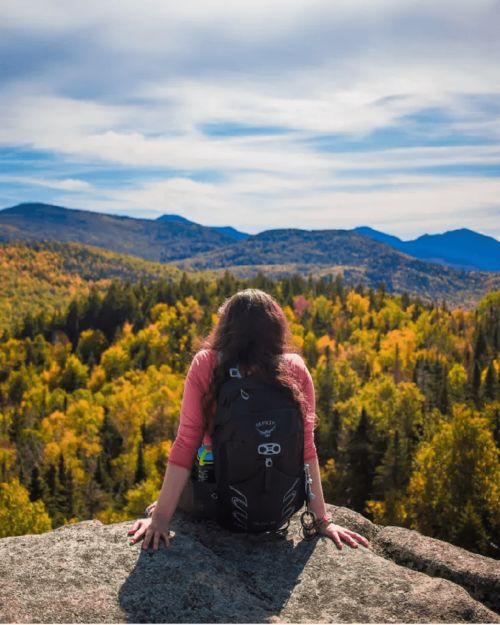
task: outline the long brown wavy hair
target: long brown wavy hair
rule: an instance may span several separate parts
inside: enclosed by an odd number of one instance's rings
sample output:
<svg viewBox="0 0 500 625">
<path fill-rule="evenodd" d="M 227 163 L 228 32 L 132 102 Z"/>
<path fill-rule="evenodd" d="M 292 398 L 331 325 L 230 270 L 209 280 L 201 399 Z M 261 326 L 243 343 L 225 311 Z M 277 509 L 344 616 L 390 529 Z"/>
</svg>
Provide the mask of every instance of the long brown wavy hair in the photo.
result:
<svg viewBox="0 0 500 625">
<path fill-rule="evenodd" d="M 302 355 L 292 342 L 292 336 L 286 316 L 279 304 L 270 294 L 255 288 L 248 288 L 238 292 L 225 300 L 218 310 L 218 321 L 208 336 L 198 341 L 198 349 L 211 349 L 222 353 L 222 357 L 217 363 L 213 370 L 208 392 L 204 395 L 202 402 L 206 431 L 212 433 L 213 421 L 218 394 L 222 384 L 229 378 L 228 368 L 239 364 L 241 373 L 251 367 L 254 371 L 253 375 L 260 376 L 270 384 L 286 388 L 303 416 L 307 416 L 307 403 L 302 390 L 281 356 L 289 351 Z"/>
</svg>

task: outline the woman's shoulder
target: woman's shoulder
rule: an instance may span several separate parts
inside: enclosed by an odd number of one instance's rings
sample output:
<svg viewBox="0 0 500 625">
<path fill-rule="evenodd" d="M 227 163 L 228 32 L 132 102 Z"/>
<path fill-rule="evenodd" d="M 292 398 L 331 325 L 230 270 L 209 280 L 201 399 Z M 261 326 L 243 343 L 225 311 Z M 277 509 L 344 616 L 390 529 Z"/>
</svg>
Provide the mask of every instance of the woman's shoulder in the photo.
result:
<svg viewBox="0 0 500 625">
<path fill-rule="evenodd" d="M 287 360 L 292 360 L 295 362 L 304 362 L 304 360 L 301 355 L 297 352 L 284 352 L 283 357 L 289 359 Z"/>
<path fill-rule="evenodd" d="M 187 375 L 190 380 L 195 381 L 203 388 L 208 384 L 212 370 L 215 365 L 217 354 L 214 350 L 208 349 L 201 349 L 196 352 L 192 358 L 188 373 Z"/>
<path fill-rule="evenodd" d="M 283 358 L 289 365 L 294 370 L 299 372 L 303 372 L 307 370 L 307 366 L 303 358 L 299 353 L 293 352 L 288 352 L 283 354 Z"/>
<path fill-rule="evenodd" d="M 193 363 L 199 366 L 210 366 L 216 361 L 217 357 L 217 351 L 213 349 L 204 348 L 197 351 L 193 357 Z"/>
<path fill-rule="evenodd" d="M 299 365 L 305 365 L 304 359 L 303 358 L 299 353 L 295 352 L 287 352 L 283 354 L 283 356 L 286 360 L 292 363 Z"/>
<path fill-rule="evenodd" d="M 306 363 L 301 355 L 297 353 L 285 353 L 284 356 L 290 367 L 290 371 L 294 377 L 298 380 L 300 384 L 307 386 L 311 386 L 313 384 L 312 380 L 312 376 L 310 371 Z"/>
</svg>

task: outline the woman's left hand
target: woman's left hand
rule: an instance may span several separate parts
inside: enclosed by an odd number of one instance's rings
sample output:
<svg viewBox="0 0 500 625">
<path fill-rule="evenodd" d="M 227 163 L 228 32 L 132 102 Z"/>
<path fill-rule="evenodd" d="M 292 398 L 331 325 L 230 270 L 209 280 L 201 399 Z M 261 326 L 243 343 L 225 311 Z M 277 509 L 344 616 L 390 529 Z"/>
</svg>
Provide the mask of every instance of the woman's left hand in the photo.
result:
<svg viewBox="0 0 500 625">
<path fill-rule="evenodd" d="M 334 523 L 330 523 L 318 529 L 318 533 L 332 539 L 340 551 L 342 548 L 342 544 L 341 539 L 345 541 L 350 547 L 357 548 L 359 543 L 368 548 L 371 549 L 372 547 L 369 541 L 359 534 Z"/>
</svg>

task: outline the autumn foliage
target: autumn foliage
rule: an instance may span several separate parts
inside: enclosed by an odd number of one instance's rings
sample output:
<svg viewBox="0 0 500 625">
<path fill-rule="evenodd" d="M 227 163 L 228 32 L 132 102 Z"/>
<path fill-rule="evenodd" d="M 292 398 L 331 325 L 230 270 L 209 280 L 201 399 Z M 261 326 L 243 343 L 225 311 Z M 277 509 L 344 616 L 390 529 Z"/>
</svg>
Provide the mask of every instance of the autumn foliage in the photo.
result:
<svg viewBox="0 0 500 625">
<path fill-rule="evenodd" d="M 305 279 L 297 275 L 274 282 L 260 274 L 252 280 L 238 280 L 228 273 L 216 280 L 182 278 L 178 280 L 124 283 L 112 280 L 105 290 L 93 288 L 71 299 L 63 310 L 31 314 L 4 334 L 0 345 L 0 531 L 3 536 L 42 532 L 62 524 L 95 517 L 107 523 L 138 517 L 159 493 L 170 449 L 177 429 L 185 375 L 200 338 L 212 328 L 220 302 L 240 288 L 255 286 L 275 295 L 288 317 L 295 345 L 300 349 L 315 381 L 318 422 L 315 436 L 327 501 L 361 511 L 377 523 L 405 526 L 497 558 L 500 550 L 495 538 L 500 534 L 500 407 L 499 394 L 500 292 L 489 293 L 473 312 L 422 303 L 418 298 L 386 293 L 383 283 L 376 290 L 344 284 L 340 278 L 321 280 Z"/>
</svg>

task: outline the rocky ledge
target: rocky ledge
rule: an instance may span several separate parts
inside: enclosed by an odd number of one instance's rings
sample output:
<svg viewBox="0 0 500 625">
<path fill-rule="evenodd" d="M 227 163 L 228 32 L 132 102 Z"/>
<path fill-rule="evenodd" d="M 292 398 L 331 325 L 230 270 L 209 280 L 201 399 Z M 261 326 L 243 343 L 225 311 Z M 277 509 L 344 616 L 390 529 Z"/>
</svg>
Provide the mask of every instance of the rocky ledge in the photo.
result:
<svg viewBox="0 0 500 625">
<path fill-rule="evenodd" d="M 178 512 L 172 525 L 175 535 L 170 548 L 144 551 L 140 542 L 130 546 L 127 532 L 133 522 L 105 525 L 95 520 L 64 526 L 43 534 L 12 537 L 0 539 L 0 622 L 63 623 L 158 623 L 259 623 L 315 622 L 322 623 L 421 623 L 500 623 L 500 567 L 498 562 L 404 528 L 375 525 L 361 515 L 346 508 L 328 506 L 337 522 L 366 536 L 374 548 L 343 546 L 341 551 L 328 539 L 321 537 L 306 542 L 300 538 L 298 515 L 293 519 L 287 537 L 274 537 L 230 534 L 211 522 L 192 521 Z"/>
</svg>

